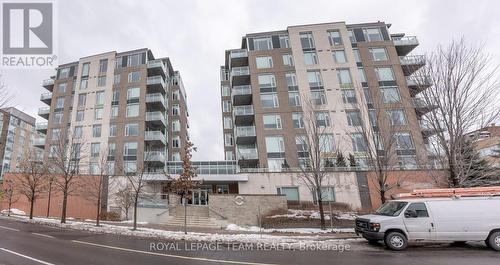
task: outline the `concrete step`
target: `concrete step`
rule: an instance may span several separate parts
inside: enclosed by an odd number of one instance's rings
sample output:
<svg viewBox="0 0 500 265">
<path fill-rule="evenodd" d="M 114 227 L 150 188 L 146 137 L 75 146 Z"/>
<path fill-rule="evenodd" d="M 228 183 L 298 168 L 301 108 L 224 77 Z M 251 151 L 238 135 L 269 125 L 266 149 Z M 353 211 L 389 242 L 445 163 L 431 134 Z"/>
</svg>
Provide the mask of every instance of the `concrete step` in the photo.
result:
<svg viewBox="0 0 500 265">
<path fill-rule="evenodd" d="M 202 217 L 188 217 L 186 221 L 188 227 L 198 227 L 213 228 L 217 228 L 217 229 L 221 228 L 221 225 L 217 223 L 215 219 L 214 218 Z M 176 216 L 169 216 L 164 224 L 166 225 L 177 226 L 184 226 L 184 217 Z"/>
</svg>

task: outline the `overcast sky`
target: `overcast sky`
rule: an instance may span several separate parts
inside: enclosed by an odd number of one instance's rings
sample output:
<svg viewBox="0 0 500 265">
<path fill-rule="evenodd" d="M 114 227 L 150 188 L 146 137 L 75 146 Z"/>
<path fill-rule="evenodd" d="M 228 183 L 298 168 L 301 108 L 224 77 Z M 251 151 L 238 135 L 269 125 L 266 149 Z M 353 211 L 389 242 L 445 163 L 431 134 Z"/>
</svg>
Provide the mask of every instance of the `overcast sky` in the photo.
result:
<svg viewBox="0 0 500 265">
<path fill-rule="evenodd" d="M 219 66 L 224 63 L 224 49 L 239 48 L 243 34 L 284 29 L 290 25 L 344 21 L 350 24 L 366 22 L 383 21 L 391 24 L 390 33 L 404 32 L 410 35 L 417 35 L 421 44 L 414 52 L 423 54 L 430 51 L 439 44 L 447 44 L 451 39 L 463 36 L 471 43 L 484 43 L 486 51 L 493 55 L 496 63 L 500 63 L 500 17 L 498 13 L 500 1 L 383 1 L 283 0 L 252 0 L 248 1 L 234 0 L 221 1 L 209 0 L 158 1 L 146 0 L 111 1 L 99 0 L 65 0 L 58 2 L 59 13 L 56 18 L 59 28 L 59 63 L 75 61 L 84 56 L 111 51 L 118 52 L 147 47 L 151 49 L 156 57 L 169 56 L 175 69 L 180 71 L 187 91 L 192 140 L 199 150 L 193 157 L 197 160 L 223 160 L 223 154 L 220 94 Z M 45 92 L 40 84 L 54 72 L 47 70 L 0 70 L 4 82 L 14 97 L 12 105 L 34 116 L 44 104 L 39 101 L 40 93 Z"/>
</svg>

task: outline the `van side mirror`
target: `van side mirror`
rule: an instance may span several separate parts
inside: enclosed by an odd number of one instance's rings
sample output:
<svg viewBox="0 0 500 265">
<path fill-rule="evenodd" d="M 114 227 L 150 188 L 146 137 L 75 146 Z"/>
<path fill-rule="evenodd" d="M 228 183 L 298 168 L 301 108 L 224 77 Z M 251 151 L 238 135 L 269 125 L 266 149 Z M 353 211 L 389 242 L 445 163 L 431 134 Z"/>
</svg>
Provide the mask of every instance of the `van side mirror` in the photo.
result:
<svg viewBox="0 0 500 265">
<path fill-rule="evenodd" d="M 411 210 L 406 210 L 404 214 L 405 218 L 417 218 L 418 216 L 416 211 L 414 210 L 409 209 Z"/>
</svg>

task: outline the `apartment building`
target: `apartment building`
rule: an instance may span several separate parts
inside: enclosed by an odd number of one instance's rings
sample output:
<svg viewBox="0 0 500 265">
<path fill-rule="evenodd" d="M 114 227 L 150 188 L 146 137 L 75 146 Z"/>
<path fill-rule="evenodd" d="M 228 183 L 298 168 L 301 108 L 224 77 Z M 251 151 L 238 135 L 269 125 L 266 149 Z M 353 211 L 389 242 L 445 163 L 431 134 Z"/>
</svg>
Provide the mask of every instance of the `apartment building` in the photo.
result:
<svg viewBox="0 0 500 265">
<path fill-rule="evenodd" d="M 2 161 L 0 169 L 0 182 L 3 178 L 4 173 L 10 172 L 14 172 L 19 168 L 20 162 L 32 155 L 30 158 L 39 158 L 42 154 L 42 150 L 37 148 L 32 148 L 32 144 L 37 141 L 44 138 L 39 138 L 35 131 L 35 118 L 13 107 L 6 108 L 0 109 L 0 157 Z"/>
<path fill-rule="evenodd" d="M 44 148 L 46 159 L 54 155 L 61 139 L 70 139 L 76 144 L 81 144 L 81 173 L 98 174 L 102 156 L 106 156 L 110 174 L 132 173 L 141 170 L 152 172 L 163 172 L 167 160 L 180 161 L 188 135 L 186 94 L 180 74 L 172 66 L 169 58 L 155 58 L 151 50 L 145 48 L 119 53 L 114 51 L 81 58 L 77 61 L 61 65 L 56 70 L 56 75 L 44 81 L 42 86 L 49 91 L 42 94 L 40 100 L 48 106 L 40 108 L 38 114 L 48 122 L 37 123 L 36 131 L 46 134 L 45 142 L 38 145 Z"/>
<path fill-rule="evenodd" d="M 272 171 L 280 171 L 283 166 L 298 167 L 307 163 L 309 157 L 304 139 L 307 120 L 314 119 L 316 125 L 324 128 L 321 138 L 325 160 L 334 161 L 337 151 L 341 151 L 344 155 L 353 154 L 359 166 L 367 166 L 367 145 L 374 145 L 380 156 L 388 152 L 378 139 L 382 137 L 394 139 L 393 151 L 396 155 L 392 160 L 397 167 L 411 169 L 427 163 L 429 153 L 425 146 L 433 132 L 421 122 L 423 116 L 434 108 L 418 98 L 418 94 L 429 86 L 426 78 L 418 75 L 418 69 L 426 64 L 423 56 L 409 54 L 418 44 L 417 37 L 389 33 L 390 24 L 381 22 L 358 24 L 347 24 L 343 22 L 290 26 L 286 30 L 248 34 L 243 37 L 240 49 L 226 50 L 225 63 L 221 68 L 221 100 L 225 154 L 225 160 L 237 160 L 241 168 L 267 168 Z M 366 137 L 360 128 L 369 128 L 375 137 Z"/>
<path fill-rule="evenodd" d="M 474 142 L 475 149 L 478 151 L 480 156 L 490 162 L 492 166 L 500 168 L 500 127 L 494 123 L 488 126 L 472 132 L 466 134 L 466 139 Z"/>
</svg>

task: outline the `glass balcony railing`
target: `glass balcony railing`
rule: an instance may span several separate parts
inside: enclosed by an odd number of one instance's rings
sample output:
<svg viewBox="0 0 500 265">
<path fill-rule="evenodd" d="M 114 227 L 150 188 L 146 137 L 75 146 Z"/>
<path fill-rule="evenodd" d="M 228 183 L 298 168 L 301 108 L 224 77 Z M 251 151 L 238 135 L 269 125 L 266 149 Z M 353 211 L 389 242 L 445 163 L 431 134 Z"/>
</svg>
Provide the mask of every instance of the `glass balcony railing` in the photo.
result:
<svg viewBox="0 0 500 265">
<path fill-rule="evenodd" d="M 44 146 L 45 144 L 45 140 L 47 139 L 40 137 L 36 138 L 33 141 L 33 145 L 36 146 Z"/>
<path fill-rule="evenodd" d="M 166 86 L 166 85 L 165 81 L 163 77 L 159 75 L 155 76 L 153 76 L 147 77 L 147 85 L 161 85 L 164 89 Z"/>
<path fill-rule="evenodd" d="M 49 115 L 50 111 L 50 107 L 41 107 L 43 108 L 39 108 L 38 111 L 38 115 Z"/>
<path fill-rule="evenodd" d="M 418 40 L 416 36 L 405 36 L 403 37 L 393 38 L 394 45 L 400 46 L 407 45 L 419 45 L 419 44 Z"/>
<path fill-rule="evenodd" d="M 236 128 L 236 136 L 239 137 L 255 137 L 256 135 L 256 133 L 255 126 L 241 126 Z"/>
<path fill-rule="evenodd" d="M 250 73 L 249 67 L 247 66 L 245 67 L 237 67 L 231 68 L 231 76 L 236 76 L 249 75 Z"/>
<path fill-rule="evenodd" d="M 47 93 L 42 93 L 40 97 L 40 100 L 43 101 L 51 100 L 52 98 L 52 92 L 45 92 Z"/>
<path fill-rule="evenodd" d="M 166 70 L 165 66 L 163 62 L 163 60 L 159 59 L 155 59 L 157 60 L 148 61 L 147 66 L 147 68 L 161 68 L 163 72 L 166 72 Z"/>
<path fill-rule="evenodd" d="M 46 122 L 39 122 L 35 124 L 36 131 L 37 130 L 47 130 L 48 126 L 48 123 Z"/>
<path fill-rule="evenodd" d="M 145 140 L 148 141 L 160 141 L 164 143 L 166 142 L 166 136 L 160 131 L 146 131 L 145 134 Z"/>
<path fill-rule="evenodd" d="M 238 154 L 237 156 L 238 160 L 243 160 L 258 159 L 258 153 L 256 148 L 248 148 L 250 149 L 245 148 L 246 149 L 242 148 L 238 149 Z"/>
<path fill-rule="evenodd" d="M 252 94 L 252 90 L 250 85 L 243 85 L 239 86 L 234 86 L 232 90 L 232 92 L 233 96 L 242 95 L 247 95 Z"/>
<path fill-rule="evenodd" d="M 234 50 L 230 51 L 230 58 L 241 58 L 248 57 L 248 54 L 246 49 L 241 49 L 237 50 Z"/>
<path fill-rule="evenodd" d="M 42 86 L 45 87 L 53 86 L 54 84 L 54 80 L 52 79 L 46 79 L 42 81 Z"/>
<path fill-rule="evenodd" d="M 243 106 L 234 106 L 234 110 L 233 111 L 234 115 L 238 116 L 241 115 L 254 115 L 254 110 L 253 105 L 247 105 Z"/>
<path fill-rule="evenodd" d="M 145 151 L 144 154 L 144 161 L 157 162 L 161 162 L 165 163 L 166 159 L 165 158 L 165 152 L 163 151 Z"/>
<path fill-rule="evenodd" d="M 423 55 L 413 55 L 409 56 L 399 56 L 401 65 L 424 65 L 425 63 L 425 56 Z"/>
<path fill-rule="evenodd" d="M 156 102 L 163 103 L 161 104 L 165 105 L 165 99 L 163 95 L 164 94 L 158 93 L 155 93 L 151 94 L 146 94 L 146 103 L 151 103 Z"/>
<path fill-rule="evenodd" d="M 146 112 L 146 121 L 160 121 L 164 124 L 166 124 L 166 119 L 162 112 L 160 111 L 155 111 L 153 112 Z"/>
</svg>

